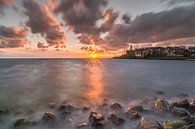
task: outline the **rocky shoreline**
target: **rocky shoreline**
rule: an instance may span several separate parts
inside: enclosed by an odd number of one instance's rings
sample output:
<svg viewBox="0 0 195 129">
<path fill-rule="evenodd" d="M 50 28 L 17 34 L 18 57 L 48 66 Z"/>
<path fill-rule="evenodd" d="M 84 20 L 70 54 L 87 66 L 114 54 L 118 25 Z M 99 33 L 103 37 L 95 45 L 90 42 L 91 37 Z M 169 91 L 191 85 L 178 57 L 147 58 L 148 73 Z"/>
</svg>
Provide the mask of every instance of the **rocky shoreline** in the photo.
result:
<svg viewBox="0 0 195 129">
<path fill-rule="evenodd" d="M 64 103 L 58 106 L 54 103 L 49 103 L 48 107 L 52 111 L 45 112 L 40 118 L 35 121 L 25 118 L 19 117 L 15 120 L 10 122 L 8 129 L 46 129 L 44 128 L 51 129 L 49 128 L 56 129 L 62 129 L 60 128 L 67 129 L 195 129 L 195 100 L 191 99 L 184 99 L 174 102 L 170 102 L 163 97 L 159 97 L 151 100 L 146 99 L 142 101 L 139 105 L 132 105 L 127 107 L 123 107 L 123 105 L 119 103 L 110 103 L 106 100 L 103 101 L 102 104 L 93 109 L 89 107 L 76 107 L 67 103 Z M 9 115 L 17 114 L 16 112 L 2 109 L 0 109 L 0 125 L 3 118 Z M 83 117 L 78 117 L 81 113 Z M 81 122 L 73 122 L 77 120 Z M 86 120 L 83 116 L 83 114 L 86 118 Z"/>
</svg>

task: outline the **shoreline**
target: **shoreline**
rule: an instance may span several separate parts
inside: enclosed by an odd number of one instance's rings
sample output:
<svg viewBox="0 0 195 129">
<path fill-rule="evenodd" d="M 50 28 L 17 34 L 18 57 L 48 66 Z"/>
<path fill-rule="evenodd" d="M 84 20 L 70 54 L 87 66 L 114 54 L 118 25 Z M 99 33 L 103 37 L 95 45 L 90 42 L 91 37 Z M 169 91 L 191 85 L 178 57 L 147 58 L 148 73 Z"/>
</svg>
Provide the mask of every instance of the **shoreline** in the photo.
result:
<svg viewBox="0 0 195 129">
<path fill-rule="evenodd" d="M 110 129 L 114 128 L 121 129 L 126 129 L 127 127 L 133 129 L 195 129 L 195 100 L 191 98 L 181 98 L 176 101 L 171 101 L 161 96 L 162 97 L 143 99 L 142 103 L 131 105 L 127 107 L 118 102 L 110 103 L 107 99 L 103 100 L 101 104 L 96 106 L 95 108 L 83 106 L 81 107 L 75 107 L 75 106 L 65 102 L 59 105 L 53 102 L 48 104 L 48 109 L 46 109 L 41 113 L 38 111 L 31 111 L 30 116 L 24 117 L 22 112 L 20 113 L 16 110 L 12 110 L 0 109 L 0 124 L 6 117 L 10 116 L 11 118 L 16 115 L 18 117 L 7 124 L 9 125 L 6 129 L 21 129 L 28 128 L 32 129 L 41 128 L 64 129 L 68 128 L 81 129 Z M 33 116 L 37 113 L 39 113 L 39 117 L 37 119 L 33 119 Z"/>
<path fill-rule="evenodd" d="M 191 61 L 195 61 L 195 57 L 128 57 L 123 56 L 119 57 L 113 57 L 113 59 L 131 59 L 146 60 L 176 60 Z"/>
</svg>

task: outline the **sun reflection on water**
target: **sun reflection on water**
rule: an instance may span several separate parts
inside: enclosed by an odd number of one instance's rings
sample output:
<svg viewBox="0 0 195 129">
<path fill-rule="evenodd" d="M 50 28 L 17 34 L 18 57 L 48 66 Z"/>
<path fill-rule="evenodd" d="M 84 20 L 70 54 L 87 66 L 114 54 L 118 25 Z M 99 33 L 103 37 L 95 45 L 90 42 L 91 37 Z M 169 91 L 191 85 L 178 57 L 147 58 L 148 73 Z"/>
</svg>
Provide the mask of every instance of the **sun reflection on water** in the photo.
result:
<svg viewBox="0 0 195 129">
<path fill-rule="evenodd" d="M 88 101 L 97 103 L 102 101 L 100 100 L 104 99 L 102 97 L 103 88 L 102 75 L 102 67 L 101 67 L 102 65 L 100 61 L 101 60 L 95 59 L 90 59 L 88 63 L 88 68 L 87 68 L 89 73 L 88 84 L 89 85 L 86 91 L 86 96 Z"/>
</svg>

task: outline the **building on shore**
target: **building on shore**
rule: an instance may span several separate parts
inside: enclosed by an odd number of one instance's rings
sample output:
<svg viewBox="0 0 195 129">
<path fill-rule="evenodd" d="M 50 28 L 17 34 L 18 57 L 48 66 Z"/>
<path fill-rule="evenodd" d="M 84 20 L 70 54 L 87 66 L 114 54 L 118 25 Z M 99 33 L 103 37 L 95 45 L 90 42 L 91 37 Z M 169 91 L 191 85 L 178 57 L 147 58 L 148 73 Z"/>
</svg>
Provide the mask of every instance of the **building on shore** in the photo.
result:
<svg viewBox="0 0 195 129">
<path fill-rule="evenodd" d="M 191 47 L 187 48 L 183 46 L 177 47 L 153 47 L 143 48 L 139 48 L 134 50 L 133 51 L 132 46 L 130 46 L 130 49 L 126 51 L 126 55 L 130 57 L 134 57 L 132 56 L 139 57 L 182 57 L 195 56 L 195 47 Z"/>
<path fill-rule="evenodd" d="M 195 56 L 195 47 L 189 47 L 189 50 L 192 56 Z"/>
</svg>

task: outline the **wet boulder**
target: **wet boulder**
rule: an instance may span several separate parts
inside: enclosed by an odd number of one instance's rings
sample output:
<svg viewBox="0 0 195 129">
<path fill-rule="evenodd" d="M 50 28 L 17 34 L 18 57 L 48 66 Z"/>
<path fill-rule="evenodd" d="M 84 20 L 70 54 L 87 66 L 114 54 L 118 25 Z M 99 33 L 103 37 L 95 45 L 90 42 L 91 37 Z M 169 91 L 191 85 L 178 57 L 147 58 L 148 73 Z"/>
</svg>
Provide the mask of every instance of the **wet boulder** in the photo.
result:
<svg viewBox="0 0 195 129">
<path fill-rule="evenodd" d="M 50 112 L 46 112 L 43 116 L 42 120 L 43 119 L 45 121 L 54 121 L 55 120 L 55 116 L 54 113 Z"/>
<path fill-rule="evenodd" d="M 182 116 L 190 116 L 190 114 L 188 110 L 184 108 L 173 107 L 172 110 L 172 111 L 175 115 Z"/>
<path fill-rule="evenodd" d="M 139 119 L 141 117 L 138 112 L 137 112 L 133 110 L 129 110 L 125 113 L 127 117 L 127 118 L 134 119 Z"/>
<path fill-rule="evenodd" d="M 164 124 L 164 129 L 181 129 L 184 125 L 184 123 L 180 121 L 165 121 Z"/>
<path fill-rule="evenodd" d="M 110 105 L 110 109 L 115 110 L 121 110 L 122 108 L 122 106 L 118 103 L 114 103 Z"/>
<path fill-rule="evenodd" d="M 124 119 L 119 117 L 114 114 L 110 114 L 108 118 L 108 120 L 109 120 L 114 124 L 118 126 L 122 125 L 125 121 Z"/>
<path fill-rule="evenodd" d="M 190 109 L 192 109 L 195 113 L 195 100 L 192 100 L 190 103 Z"/>
<path fill-rule="evenodd" d="M 179 102 L 174 103 L 173 102 L 172 107 L 174 106 L 175 107 L 183 108 L 187 108 L 185 109 L 189 108 L 190 104 L 188 100 L 186 99 L 184 100 L 183 100 Z"/>
<path fill-rule="evenodd" d="M 83 129 L 87 128 L 88 124 L 86 123 L 83 123 L 79 124 L 75 127 L 78 129 L 82 129 L 85 128 Z"/>
<path fill-rule="evenodd" d="M 15 121 L 11 128 L 12 129 L 25 129 L 31 127 L 29 126 L 33 126 L 37 123 L 28 121 L 25 119 L 19 119 Z"/>
<path fill-rule="evenodd" d="M 69 115 L 71 113 L 76 109 L 71 105 L 66 105 L 64 104 L 60 106 L 58 110 L 61 114 L 63 116 Z"/>
<path fill-rule="evenodd" d="M 140 112 L 143 112 L 144 111 L 143 106 L 139 105 L 135 105 L 137 106 L 130 107 L 128 110 Z"/>
<path fill-rule="evenodd" d="M 90 111 L 90 108 L 85 106 L 85 107 L 82 108 L 82 111 L 85 112 Z"/>
<path fill-rule="evenodd" d="M 192 124 L 187 126 L 186 125 L 185 129 L 195 129 L 195 124 Z"/>
<path fill-rule="evenodd" d="M 189 102 L 187 99 L 184 100 L 178 103 L 178 106 L 181 107 L 185 108 L 189 108 L 190 103 Z"/>
<path fill-rule="evenodd" d="M 165 111 L 169 111 L 169 104 L 166 100 L 162 98 L 158 98 L 155 102 L 154 106 L 156 111 L 162 111 L 160 112 Z"/>
<path fill-rule="evenodd" d="M 60 111 L 66 110 L 70 112 L 74 111 L 74 107 L 73 106 L 68 104 L 68 105 L 63 104 L 63 106 L 62 104 L 59 108 Z"/>
<path fill-rule="evenodd" d="M 0 115 L 4 115 L 9 113 L 11 111 L 7 110 L 0 109 Z"/>
<path fill-rule="evenodd" d="M 157 121 L 153 120 L 148 118 L 142 117 L 140 121 L 140 125 L 139 129 L 163 129 L 162 125 Z"/>
<path fill-rule="evenodd" d="M 105 118 L 102 114 L 92 111 L 90 114 L 89 118 L 89 122 L 92 127 L 101 128 L 103 128 L 105 124 Z"/>
<path fill-rule="evenodd" d="M 188 125 L 191 124 L 195 124 L 195 116 L 188 115 L 190 116 L 186 116 L 182 118 L 184 122 Z"/>
</svg>

